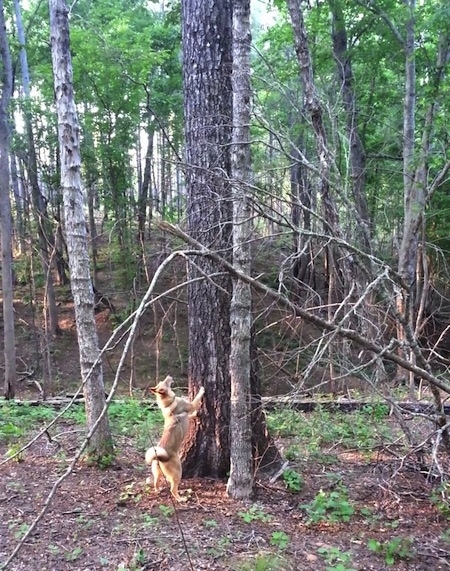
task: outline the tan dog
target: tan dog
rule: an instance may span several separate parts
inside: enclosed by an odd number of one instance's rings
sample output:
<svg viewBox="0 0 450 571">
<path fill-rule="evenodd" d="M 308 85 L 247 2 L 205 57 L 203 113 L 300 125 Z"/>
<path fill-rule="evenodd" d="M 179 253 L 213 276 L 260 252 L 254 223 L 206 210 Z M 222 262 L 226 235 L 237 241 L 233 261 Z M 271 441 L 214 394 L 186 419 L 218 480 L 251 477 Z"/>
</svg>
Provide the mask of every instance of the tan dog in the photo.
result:
<svg viewBox="0 0 450 571">
<path fill-rule="evenodd" d="M 146 463 L 151 465 L 154 482 L 154 490 L 158 492 L 160 479 L 163 474 L 170 485 L 170 490 L 176 501 L 181 501 L 178 490 L 179 483 L 182 475 L 182 469 L 179 454 L 180 448 L 189 428 L 189 417 L 195 416 L 200 406 L 204 391 L 202 386 L 192 402 L 176 396 L 171 387 L 173 381 L 172 377 L 169 376 L 149 390 L 156 395 L 157 403 L 162 412 L 164 419 L 164 428 L 162 436 L 157 446 L 148 449 L 145 456 Z"/>
</svg>

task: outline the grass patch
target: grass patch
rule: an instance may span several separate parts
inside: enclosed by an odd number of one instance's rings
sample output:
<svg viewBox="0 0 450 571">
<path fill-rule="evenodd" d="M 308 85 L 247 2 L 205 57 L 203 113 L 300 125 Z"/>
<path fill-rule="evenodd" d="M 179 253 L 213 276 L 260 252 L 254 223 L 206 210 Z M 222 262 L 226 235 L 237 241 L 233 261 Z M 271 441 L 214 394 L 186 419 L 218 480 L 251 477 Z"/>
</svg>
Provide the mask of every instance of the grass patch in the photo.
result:
<svg viewBox="0 0 450 571">
<path fill-rule="evenodd" d="M 160 414 L 158 410 L 150 408 L 138 400 L 129 398 L 114 402 L 112 402 L 108 408 L 108 415 L 113 433 L 122 435 L 125 434 L 132 437 L 137 435 L 143 426 L 162 426 L 163 422 Z M 83 424 L 86 422 L 84 406 L 77 404 L 64 413 L 64 418 L 71 420 L 78 424 Z"/>
<path fill-rule="evenodd" d="M 1 420 L 0 425 L 0 441 L 7 444 L 16 442 L 27 435 L 32 429 L 36 429 L 55 418 L 57 412 L 53 408 L 42 405 L 34 406 L 28 404 L 11 401 L 1 402 L 0 409 Z"/>
<path fill-rule="evenodd" d="M 128 399 L 110 403 L 108 410 L 108 415 L 113 436 L 126 436 L 135 440 L 135 445 L 142 450 L 149 444 L 149 438 L 161 430 L 163 422 L 159 411 L 151 408 L 134 399 Z M 42 428 L 59 414 L 59 410 L 44 404 L 33 405 L 11 401 L 5 401 L 0 404 L 0 442 L 9 445 L 16 445 L 31 435 L 31 433 Z M 84 426 L 86 422 L 84 405 L 80 403 L 74 403 L 62 416 L 63 420 L 77 425 Z"/>
<path fill-rule="evenodd" d="M 295 447 L 302 448 L 311 454 L 318 451 L 322 446 L 330 444 L 340 444 L 345 447 L 371 450 L 381 442 L 386 442 L 392 438 L 392 429 L 383 420 L 388 414 L 389 408 L 381 402 L 373 405 L 367 405 L 360 410 L 349 413 L 337 411 L 331 411 L 319 406 L 313 412 L 305 413 L 289 409 L 272 411 L 268 416 L 268 422 L 269 428 L 274 435 L 283 438 L 295 438 Z M 290 452 L 294 457 L 296 451 L 294 447 Z"/>
</svg>

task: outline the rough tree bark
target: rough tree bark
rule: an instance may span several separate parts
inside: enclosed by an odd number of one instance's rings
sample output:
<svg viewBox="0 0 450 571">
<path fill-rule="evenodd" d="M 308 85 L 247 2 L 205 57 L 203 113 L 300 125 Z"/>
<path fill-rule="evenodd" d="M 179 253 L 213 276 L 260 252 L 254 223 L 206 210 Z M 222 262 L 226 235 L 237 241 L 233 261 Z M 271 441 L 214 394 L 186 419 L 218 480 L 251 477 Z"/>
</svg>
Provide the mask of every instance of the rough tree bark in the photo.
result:
<svg viewBox="0 0 450 571">
<path fill-rule="evenodd" d="M 248 192 L 251 179 L 250 126 L 250 101 L 251 97 L 250 74 L 250 0 L 233 0 L 233 62 L 232 73 L 233 107 L 232 164 L 233 231 L 233 264 L 238 270 L 251 275 L 251 248 L 250 241 L 253 227 Z M 254 482 L 253 473 L 251 415 L 251 372 L 252 294 L 250 285 L 240 280 L 233 280 L 233 291 L 230 309 L 231 341 L 230 358 L 231 394 L 230 409 L 230 473 L 227 485 L 228 496 L 239 499 L 248 498 L 252 495 Z"/>
<path fill-rule="evenodd" d="M 80 357 L 81 373 L 84 386 L 87 427 L 90 431 L 98 419 L 104 407 L 105 399 L 102 364 L 99 355 L 99 347 L 94 312 L 94 295 L 90 273 L 86 227 L 86 222 L 83 210 L 83 197 L 80 173 L 80 147 L 79 124 L 73 95 L 72 72 L 68 20 L 68 9 L 64 0 L 49 0 L 52 56 L 58 125 L 58 131 L 61 154 L 61 183 L 63 191 L 65 222 L 72 294 L 74 301 Z M 89 455 L 93 461 L 110 458 L 113 452 L 113 445 L 107 416 L 105 415 L 99 423 L 90 443 Z"/>
<path fill-rule="evenodd" d="M 5 369 L 4 384 L 4 395 L 7 400 L 15 397 L 16 370 L 15 334 L 14 321 L 13 292 L 12 265 L 12 221 L 10 195 L 9 140 L 9 133 L 8 110 L 12 92 L 12 66 L 5 21 L 3 0 L 0 0 L 0 52 L 2 68 L 1 73 L 2 92 L 0 99 L 0 225 L 2 258 L 1 263 L 2 285 L 4 342 Z"/>
<path fill-rule="evenodd" d="M 183 69 L 186 154 L 186 171 L 188 232 L 194 239 L 224 256 L 230 262 L 232 246 L 231 158 L 230 153 L 232 138 L 232 27 L 231 0 L 182 0 Z M 209 279 L 207 276 L 221 271 L 221 266 L 211 258 L 200 258 L 188 267 L 189 278 L 204 277 L 202 281 L 190 284 L 188 288 L 189 320 L 189 384 L 191 394 L 195 393 L 202 384 L 205 388 L 205 397 L 197 422 L 192 424 L 183 449 L 183 473 L 187 476 L 225 477 L 230 467 L 230 310 L 231 284 L 229 273 Z M 257 393 L 258 380 L 253 367 L 251 380 L 252 392 L 252 438 L 254 453 L 259 467 L 272 463 L 274 468 L 279 457 L 267 432 Z"/>
<path fill-rule="evenodd" d="M 232 114 L 231 59 L 232 25 L 230 0 L 182 0 L 183 69 L 186 153 L 186 169 L 188 232 L 202 243 L 222 252 L 229 260 L 231 247 L 231 194 L 229 181 Z M 224 477 L 229 469 L 230 378 L 229 374 L 230 332 L 229 316 L 231 285 L 229 275 L 211 279 L 188 286 L 189 320 L 189 376 L 190 392 L 195 393 L 201 384 L 205 387 L 205 398 L 196 424 L 192 423 L 184 448 L 183 473 L 187 476 L 197 475 L 217 477 Z M 221 270 L 213 261 L 205 259 L 189 267 L 189 278 L 209 275 Z"/>
</svg>

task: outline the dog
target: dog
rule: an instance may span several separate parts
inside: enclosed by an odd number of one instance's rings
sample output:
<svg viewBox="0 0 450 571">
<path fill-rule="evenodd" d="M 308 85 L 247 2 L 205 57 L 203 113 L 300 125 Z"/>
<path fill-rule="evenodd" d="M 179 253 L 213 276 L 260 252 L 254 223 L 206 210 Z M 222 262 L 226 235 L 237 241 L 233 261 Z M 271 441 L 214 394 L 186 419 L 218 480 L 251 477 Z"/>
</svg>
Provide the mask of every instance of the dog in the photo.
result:
<svg viewBox="0 0 450 571">
<path fill-rule="evenodd" d="M 148 449 L 145 456 L 146 463 L 151 466 L 153 476 L 155 493 L 159 491 L 159 482 L 163 474 L 170 485 L 170 492 L 177 501 L 181 501 L 178 489 L 182 474 L 182 468 L 179 453 L 182 443 L 187 433 L 189 425 L 189 418 L 195 417 L 200 407 L 205 388 L 201 387 L 196 396 L 191 402 L 181 397 L 177 397 L 171 388 L 173 380 L 171 376 L 167 376 L 164 380 L 160 382 L 149 390 L 156 395 L 157 403 L 164 417 L 164 427 L 162 436 L 157 446 Z"/>
</svg>

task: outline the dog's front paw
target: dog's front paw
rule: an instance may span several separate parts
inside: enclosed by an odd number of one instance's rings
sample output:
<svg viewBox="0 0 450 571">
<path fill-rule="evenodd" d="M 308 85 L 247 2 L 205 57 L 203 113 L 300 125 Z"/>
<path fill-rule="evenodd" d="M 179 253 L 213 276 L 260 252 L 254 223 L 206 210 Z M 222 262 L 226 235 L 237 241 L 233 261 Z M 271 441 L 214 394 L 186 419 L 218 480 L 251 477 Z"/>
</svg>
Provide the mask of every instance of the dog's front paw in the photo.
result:
<svg viewBox="0 0 450 571">
<path fill-rule="evenodd" d="M 205 392 L 205 391 L 204 387 L 200 387 L 199 391 L 198 393 L 199 397 L 203 397 Z"/>
</svg>

